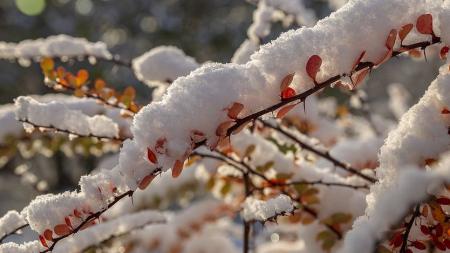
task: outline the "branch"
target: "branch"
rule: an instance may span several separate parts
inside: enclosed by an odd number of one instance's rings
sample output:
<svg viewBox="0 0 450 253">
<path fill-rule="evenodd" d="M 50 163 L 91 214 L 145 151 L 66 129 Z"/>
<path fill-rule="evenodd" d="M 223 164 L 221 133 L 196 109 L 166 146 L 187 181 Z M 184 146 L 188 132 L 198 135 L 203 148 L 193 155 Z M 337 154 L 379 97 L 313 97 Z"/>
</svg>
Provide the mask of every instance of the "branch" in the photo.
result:
<svg viewBox="0 0 450 253">
<path fill-rule="evenodd" d="M 109 101 L 106 99 L 101 97 L 94 93 L 90 92 L 86 92 L 82 94 L 88 98 L 92 98 L 97 100 L 106 105 L 111 107 L 127 111 L 130 115 L 134 115 L 136 113 L 135 112 L 128 108 L 118 103 L 114 103 Z M 57 87 L 56 85 L 60 86 L 64 90 L 69 90 L 75 92 L 76 88 L 66 85 L 62 82 L 53 80 L 48 80 L 52 83 L 57 84 L 55 85 L 47 85 L 51 88 L 56 91 L 58 91 Z"/>
<path fill-rule="evenodd" d="M 0 245 L 3 241 L 3 240 L 12 235 L 15 234 L 21 230 L 29 226 L 29 224 L 23 224 L 12 231 L 3 235 L 0 239 Z"/>
<path fill-rule="evenodd" d="M 411 231 L 413 225 L 416 218 L 420 216 L 420 204 L 416 205 L 416 206 L 411 218 L 407 224 L 406 225 L 406 229 L 403 235 L 403 239 L 401 247 L 399 253 L 406 253 L 409 235 Z"/>
<path fill-rule="evenodd" d="M 364 174 L 354 168 L 350 165 L 339 160 L 335 158 L 327 151 L 321 151 L 308 144 L 303 142 L 290 133 L 281 128 L 281 126 L 275 126 L 268 122 L 261 120 L 257 120 L 265 126 L 270 128 L 284 135 L 290 139 L 295 142 L 301 147 L 333 163 L 334 165 L 339 167 L 346 171 L 347 171 L 362 178 L 371 183 L 376 183 L 377 179 Z"/>
<path fill-rule="evenodd" d="M 53 239 L 53 243 L 50 247 L 45 250 L 40 252 L 41 253 L 51 252 L 54 248 L 57 243 L 67 237 L 80 231 L 84 226 L 97 219 L 105 212 L 113 206 L 122 199 L 127 196 L 131 197 L 133 195 L 134 191 L 130 190 L 128 191 L 115 197 L 113 201 L 105 208 L 99 211 L 88 216 L 87 218 L 71 231 L 71 233 Z"/>
<path fill-rule="evenodd" d="M 87 137 L 103 139 L 108 139 L 112 141 L 115 141 L 122 142 L 129 138 L 121 137 L 117 138 L 115 137 L 103 136 L 91 135 L 93 134 L 85 135 L 73 132 L 69 130 L 57 128 L 57 127 L 50 125 L 46 126 L 40 125 L 38 125 L 32 122 L 27 119 L 19 119 L 18 121 L 28 124 L 29 124 L 36 128 L 43 128 L 47 130 L 52 130 L 58 132 L 65 133 L 77 136 L 78 137 Z"/>
<path fill-rule="evenodd" d="M 305 101 L 307 97 L 325 88 L 330 86 L 340 80 L 341 78 L 350 76 L 355 73 L 364 69 L 372 69 L 376 67 L 374 63 L 370 62 L 360 62 L 355 68 L 354 70 L 349 73 L 344 73 L 336 75 L 320 83 L 315 83 L 315 87 L 311 88 L 300 94 L 284 99 L 277 103 L 260 111 L 250 114 L 243 118 L 237 119 L 235 124 L 227 130 L 227 136 L 231 136 L 236 130 L 240 129 L 240 127 L 250 122 L 255 120 L 264 115 L 272 112 L 290 103 L 294 102 L 298 102 L 300 103 Z M 392 52 L 392 57 L 394 57 L 410 50 L 418 48 L 425 49 L 430 46 L 441 42 L 440 37 L 433 36 L 432 41 L 428 41 L 420 42 L 414 44 L 401 46 L 405 50 L 395 51 Z"/>
</svg>

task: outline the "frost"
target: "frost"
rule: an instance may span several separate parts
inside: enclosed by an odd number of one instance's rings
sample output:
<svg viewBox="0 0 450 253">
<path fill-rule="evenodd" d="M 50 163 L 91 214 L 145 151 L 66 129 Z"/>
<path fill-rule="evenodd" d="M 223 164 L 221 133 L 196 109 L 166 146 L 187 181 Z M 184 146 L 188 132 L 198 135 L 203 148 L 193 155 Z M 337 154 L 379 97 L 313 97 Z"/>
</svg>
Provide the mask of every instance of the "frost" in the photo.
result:
<svg viewBox="0 0 450 253">
<path fill-rule="evenodd" d="M 270 199 L 266 201 L 259 200 L 252 197 L 247 198 L 244 204 L 242 214 L 244 219 L 248 221 L 252 220 L 259 221 L 264 221 L 270 218 L 287 213 L 291 212 L 294 208 L 291 200 L 288 196 L 284 195 L 279 195 L 278 197 Z"/>
</svg>

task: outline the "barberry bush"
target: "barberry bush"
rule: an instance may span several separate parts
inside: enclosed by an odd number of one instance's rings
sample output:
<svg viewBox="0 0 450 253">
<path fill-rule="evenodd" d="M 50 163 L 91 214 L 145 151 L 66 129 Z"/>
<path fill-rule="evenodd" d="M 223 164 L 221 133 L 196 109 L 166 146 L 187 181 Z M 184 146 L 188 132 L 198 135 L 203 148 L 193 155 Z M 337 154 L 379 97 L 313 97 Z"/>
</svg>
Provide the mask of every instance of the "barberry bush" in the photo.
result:
<svg viewBox="0 0 450 253">
<path fill-rule="evenodd" d="M 41 194 L 21 210 L 11 210 L 0 219 L 0 253 L 30 252 L 34 253 L 55 252 L 167 252 L 171 253 L 230 252 L 335 252 L 344 253 L 377 252 L 381 253 L 450 252 L 450 66 L 447 60 L 450 43 L 450 0 L 373 0 L 329 1 L 337 11 L 318 21 L 317 14 L 300 0 L 250 0 L 255 6 L 253 21 L 247 32 L 248 37 L 237 50 L 229 63 L 199 62 L 174 46 L 159 46 L 129 61 L 110 51 L 104 43 L 62 35 L 14 43 L 0 42 L 0 59 L 39 65 L 42 72 L 42 82 L 57 94 L 21 96 L 0 108 L 0 165 L 5 168 L 11 160 L 29 160 L 38 153 L 51 157 L 59 151 L 69 154 L 78 153 L 103 158 L 95 170 L 79 178 L 79 187 L 62 193 L 55 192 L 24 163 L 15 169 L 15 174 Z M 412 74 L 407 65 L 419 61 L 422 67 L 437 61 L 441 67 L 421 98 L 410 108 L 412 85 L 393 83 L 385 88 L 389 98 L 364 91 L 371 83 L 370 77 L 378 72 L 387 77 Z M 96 63 L 109 62 L 130 70 L 141 83 L 153 89 L 152 100 L 149 104 L 139 104 L 135 87 L 117 88 L 88 68 L 74 69 L 70 59 Z M 272 26 L 280 21 L 286 27 L 296 26 L 270 42 Z M 391 114 L 378 112 L 368 105 L 379 99 Z"/>
</svg>

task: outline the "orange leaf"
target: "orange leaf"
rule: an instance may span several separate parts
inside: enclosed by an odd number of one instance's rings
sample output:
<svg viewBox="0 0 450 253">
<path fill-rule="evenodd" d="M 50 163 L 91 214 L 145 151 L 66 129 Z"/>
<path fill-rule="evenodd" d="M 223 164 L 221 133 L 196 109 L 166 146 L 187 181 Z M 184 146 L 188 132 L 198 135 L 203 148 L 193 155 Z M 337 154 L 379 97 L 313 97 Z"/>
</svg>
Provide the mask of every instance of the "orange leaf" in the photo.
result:
<svg viewBox="0 0 450 253">
<path fill-rule="evenodd" d="M 407 24 L 405 25 L 400 29 L 399 34 L 400 39 L 403 43 L 403 41 L 410 32 L 414 26 L 413 24 Z"/>
<path fill-rule="evenodd" d="M 280 91 L 283 91 L 284 90 L 292 83 L 295 73 L 291 73 L 293 74 L 290 74 L 284 77 L 281 83 L 280 87 Z"/>
<path fill-rule="evenodd" d="M 297 104 L 292 104 L 281 108 L 277 113 L 276 118 L 283 118 L 288 112 L 294 108 Z"/>
<path fill-rule="evenodd" d="M 65 221 L 66 225 L 70 227 L 71 229 L 72 227 L 72 225 L 69 217 L 65 217 Z"/>
<path fill-rule="evenodd" d="M 123 95 L 129 97 L 132 101 L 135 98 L 136 92 L 134 88 L 130 86 L 128 87 L 124 90 Z"/>
<path fill-rule="evenodd" d="M 314 81 L 315 82 L 316 80 L 316 76 L 320 69 L 322 62 L 322 61 L 321 57 L 317 55 L 314 55 L 309 58 L 307 63 L 306 66 L 306 71 L 310 78 L 311 77 Z"/>
<path fill-rule="evenodd" d="M 172 176 L 173 178 L 177 178 L 181 173 L 183 169 L 184 162 L 180 161 L 181 160 L 176 160 L 173 166 L 172 171 Z"/>
<path fill-rule="evenodd" d="M 433 22 L 432 15 L 430 14 L 425 14 L 420 16 L 419 16 L 416 23 L 416 27 L 419 33 L 426 34 L 430 34 L 430 35 L 434 34 L 433 29 Z"/>
<path fill-rule="evenodd" d="M 101 91 L 106 85 L 105 81 L 101 79 L 98 79 L 95 81 L 95 85 L 94 85 L 97 92 Z"/>
<path fill-rule="evenodd" d="M 39 238 L 40 242 L 44 247 L 48 248 L 48 246 L 44 237 L 45 236 L 39 235 Z"/>
<path fill-rule="evenodd" d="M 390 50 L 392 50 L 395 44 L 397 37 L 397 31 L 396 29 L 392 29 L 389 34 L 386 41 L 385 46 Z"/>
<path fill-rule="evenodd" d="M 65 224 L 59 224 L 54 227 L 54 231 L 56 234 L 60 236 L 64 236 L 70 234 L 71 232 L 70 227 Z"/>
<path fill-rule="evenodd" d="M 144 190 L 152 181 L 155 177 L 155 176 L 151 174 L 146 176 L 139 182 L 140 183 L 138 185 L 139 189 Z"/>
<path fill-rule="evenodd" d="M 82 69 L 77 72 L 76 81 L 77 88 L 78 87 L 80 87 L 85 84 L 89 77 L 89 73 L 84 69 Z"/>
<path fill-rule="evenodd" d="M 236 102 L 234 102 L 231 107 L 228 108 L 228 111 L 227 116 L 232 119 L 237 119 L 238 116 L 241 111 L 243 110 L 244 106 L 243 104 Z"/>
<path fill-rule="evenodd" d="M 147 155 L 148 159 L 151 163 L 156 164 L 157 162 L 157 158 L 153 151 L 149 148 L 147 148 Z"/>
<path fill-rule="evenodd" d="M 232 126 L 230 125 L 234 124 L 234 121 L 225 121 L 225 122 L 220 123 L 216 130 L 216 136 L 226 136 L 227 132 L 227 130 Z"/>
<path fill-rule="evenodd" d="M 363 51 L 358 57 L 354 63 L 352 67 L 353 72 L 354 71 L 361 61 L 364 56 L 366 52 L 367 51 Z"/>
<path fill-rule="evenodd" d="M 440 51 L 440 58 L 443 60 L 447 59 L 447 55 L 449 51 L 449 47 L 448 46 L 444 46 Z"/>
<path fill-rule="evenodd" d="M 54 66 L 54 61 L 50 58 L 43 58 L 40 63 L 40 65 L 43 71 L 46 72 L 50 72 L 48 71 L 53 70 Z"/>
<path fill-rule="evenodd" d="M 295 90 L 289 87 L 286 88 L 286 89 L 282 91 L 281 96 L 282 99 L 287 99 L 291 97 L 296 95 L 296 94 Z"/>
<path fill-rule="evenodd" d="M 53 232 L 49 229 L 46 229 L 43 234 L 44 238 L 49 241 L 52 241 L 53 239 L 53 234 L 52 236 Z"/>
</svg>

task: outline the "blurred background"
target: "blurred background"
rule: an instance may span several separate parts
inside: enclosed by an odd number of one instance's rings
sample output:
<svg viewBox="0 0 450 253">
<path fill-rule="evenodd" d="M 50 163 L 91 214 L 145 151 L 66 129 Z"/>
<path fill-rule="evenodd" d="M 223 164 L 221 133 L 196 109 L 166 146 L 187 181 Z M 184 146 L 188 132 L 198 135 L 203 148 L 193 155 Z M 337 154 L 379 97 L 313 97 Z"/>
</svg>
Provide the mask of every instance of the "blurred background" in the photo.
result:
<svg viewBox="0 0 450 253">
<path fill-rule="evenodd" d="M 126 60 L 130 60 L 157 46 L 164 45 L 173 45 L 178 47 L 201 63 L 208 61 L 228 63 L 234 52 L 247 37 L 246 31 L 252 22 L 252 15 L 256 5 L 243 0 L 73 0 L 0 0 L 0 41 L 17 42 L 27 39 L 43 38 L 51 35 L 66 34 L 76 37 L 83 37 L 91 41 L 102 41 L 106 43 L 110 51 Z M 27 166 L 38 178 L 45 179 L 47 192 L 59 192 L 70 189 L 75 189 L 80 175 L 87 173 L 97 166 L 99 159 L 90 155 L 77 154 L 69 157 L 55 147 L 55 153 L 50 159 L 40 153 L 24 160 L 23 154 L 15 156 L 0 169 L 0 216 L 10 209 L 20 210 L 38 193 L 34 187 L 23 183 L 23 178 L 17 177 L 15 172 L 19 166 Z M 411 95 L 411 104 L 417 100 L 434 77 L 440 64 L 438 59 L 430 54 L 428 61 L 403 58 L 391 61 L 373 74 L 364 88 L 369 93 L 369 99 L 377 113 L 390 115 L 386 104 L 387 98 L 386 86 L 395 82 L 403 84 Z M 43 85 L 43 78 L 38 64 L 33 63 L 29 66 L 22 66 L 16 62 L 0 61 L 0 104 L 12 103 L 14 98 L 21 95 L 52 93 L 52 90 Z M 139 82 L 128 68 L 116 66 L 108 62 L 100 62 L 95 65 L 84 62 L 74 61 L 64 65 L 74 69 L 85 68 L 89 70 L 92 76 L 101 77 L 119 90 L 131 84 L 137 89 L 139 103 L 146 104 L 151 101 L 151 89 Z M 313 9 L 318 19 L 328 16 L 333 10 L 328 0 L 304 0 L 306 7 Z M 268 40 L 275 38 L 286 29 L 280 24 L 275 24 Z M 337 92 L 325 93 L 343 99 L 347 97 Z"/>
</svg>

